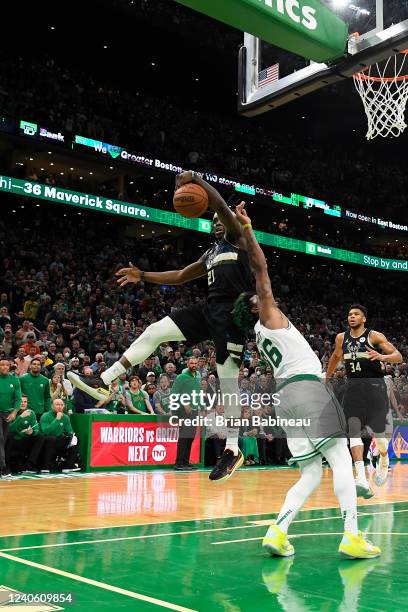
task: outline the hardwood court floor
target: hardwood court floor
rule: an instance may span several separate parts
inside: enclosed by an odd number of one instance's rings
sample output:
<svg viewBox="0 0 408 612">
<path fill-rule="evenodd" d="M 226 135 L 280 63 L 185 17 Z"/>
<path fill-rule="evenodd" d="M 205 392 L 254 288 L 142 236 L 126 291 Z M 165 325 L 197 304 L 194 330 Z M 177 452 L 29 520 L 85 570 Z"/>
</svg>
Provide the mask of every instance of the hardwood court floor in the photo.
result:
<svg viewBox="0 0 408 612">
<path fill-rule="evenodd" d="M 293 523 L 291 532 L 296 550 L 295 558 L 288 559 L 271 558 L 263 553 L 260 542 L 268 523 L 275 517 L 287 489 L 297 479 L 297 469 L 241 470 L 225 484 L 209 483 L 207 472 L 181 473 L 150 471 L 103 475 L 86 475 L 73 479 L 47 478 L 39 480 L 0 482 L 0 586 L 0 602 L 9 601 L 10 589 L 25 593 L 72 593 L 74 602 L 29 606 L 30 612 L 60 609 L 71 610 L 123 609 L 145 612 L 163 609 L 206 612 L 257 612 L 263 610 L 346 612 L 371 610 L 392 612 L 406 608 L 406 595 L 408 536 L 408 464 L 394 464 L 389 480 L 373 499 L 360 504 L 360 526 L 384 550 L 380 559 L 368 561 L 345 561 L 336 553 L 343 526 L 331 487 L 331 472 L 326 469 L 322 485 Z"/>
</svg>

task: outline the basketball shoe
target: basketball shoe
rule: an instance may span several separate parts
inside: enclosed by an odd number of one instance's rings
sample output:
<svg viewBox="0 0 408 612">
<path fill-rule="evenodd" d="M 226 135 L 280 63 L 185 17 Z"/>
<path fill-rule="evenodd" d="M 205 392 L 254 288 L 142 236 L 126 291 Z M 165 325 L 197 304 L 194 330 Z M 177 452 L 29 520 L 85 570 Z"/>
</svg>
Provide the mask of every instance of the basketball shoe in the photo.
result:
<svg viewBox="0 0 408 612">
<path fill-rule="evenodd" d="M 389 458 L 388 454 L 384 457 L 380 455 L 380 456 L 375 469 L 374 479 L 374 483 L 378 486 L 382 486 L 385 482 L 388 476 L 389 470 Z"/>
<path fill-rule="evenodd" d="M 209 479 L 213 481 L 223 481 L 231 477 L 235 471 L 237 469 L 243 464 L 244 458 L 242 452 L 238 448 L 238 454 L 234 455 L 233 451 L 230 449 L 226 449 L 223 453 L 213 469 L 209 475 Z"/>
<path fill-rule="evenodd" d="M 90 376 L 80 375 L 73 372 L 68 372 L 67 375 L 68 380 L 77 388 L 86 393 L 95 399 L 99 401 L 105 401 L 110 394 L 110 390 L 109 386 L 105 384 L 101 378 L 97 376 Z"/>
<path fill-rule="evenodd" d="M 264 549 L 268 551 L 271 555 L 275 555 L 285 557 L 293 556 L 295 551 L 293 545 L 289 541 L 286 533 L 281 530 L 277 525 L 273 524 L 269 528 L 266 534 L 263 539 L 262 546 Z"/>
<path fill-rule="evenodd" d="M 346 557 L 353 558 L 367 559 L 377 557 L 381 554 L 381 549 L 370 542 L 364 539 L 362 532 L 359 532 L 357 536 L 349 532 L 345 532 L 339 547 L 339 552 L 346 556 Z"/>
</svg>

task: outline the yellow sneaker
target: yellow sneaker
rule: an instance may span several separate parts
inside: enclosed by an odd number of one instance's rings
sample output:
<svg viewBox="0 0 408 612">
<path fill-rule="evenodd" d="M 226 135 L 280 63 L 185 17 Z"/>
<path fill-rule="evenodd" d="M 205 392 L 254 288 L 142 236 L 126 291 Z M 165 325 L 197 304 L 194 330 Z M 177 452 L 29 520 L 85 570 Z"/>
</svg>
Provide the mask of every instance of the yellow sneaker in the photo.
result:
<svg viewBox="0 0 408 612">
<path fill-rule="evenodd" d="M 362 532 L 359 532 L 357 536 L 349 532 L 344 532 L 343 538 L 339 547 L 339 552 L 350 558 L 362 559 L 366 559 L 378 557 L 381 553 L 381 549 L 363 538 Z"/>
<path fill-rule="evenodd" d="M 268 551 L 271 555 L 275 555 L 284 557 L 288 557 L 294 555 L 294 547 L 289 541 L 285 532 L 282 531 L 277 525 L 273 524 L 269 528 L 264 538 L 262 544 L 263 548 Z"/>
</svg>

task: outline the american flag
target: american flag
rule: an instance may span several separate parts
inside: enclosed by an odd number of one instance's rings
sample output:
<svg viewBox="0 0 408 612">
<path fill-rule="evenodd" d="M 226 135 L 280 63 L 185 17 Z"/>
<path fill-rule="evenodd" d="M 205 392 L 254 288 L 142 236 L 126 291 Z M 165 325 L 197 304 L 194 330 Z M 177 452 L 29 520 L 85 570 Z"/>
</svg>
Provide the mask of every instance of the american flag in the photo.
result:
<svg viewBox="0 0 408 612">
<path fill-rule="evenodd" d="M 279 80 L 279 62 L 259 72 L 258 77 L 258 87 L 264 87 L 272 82 Z"/>
</svg>

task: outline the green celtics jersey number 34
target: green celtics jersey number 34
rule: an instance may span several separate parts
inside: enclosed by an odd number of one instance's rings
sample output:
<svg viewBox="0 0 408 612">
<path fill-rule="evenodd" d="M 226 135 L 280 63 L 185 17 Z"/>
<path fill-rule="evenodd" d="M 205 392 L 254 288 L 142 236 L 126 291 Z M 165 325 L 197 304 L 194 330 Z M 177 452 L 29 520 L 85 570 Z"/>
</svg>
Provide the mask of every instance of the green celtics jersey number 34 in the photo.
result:
<svg viewBox="0 0 408 612">
<path fill-rule="evenodd" d="M 265 327 L 258 321 L 255 326 L 256 340 L 258 349 L 263 359 L 273 368 L 275 379 L 285 379 L 302 374 L 308 374 L 320 377 L 322 376 L 322 367 L 319 359 L 301 333 L 289 322 L 287 328 L 272 330 Z"/>
</svg>

